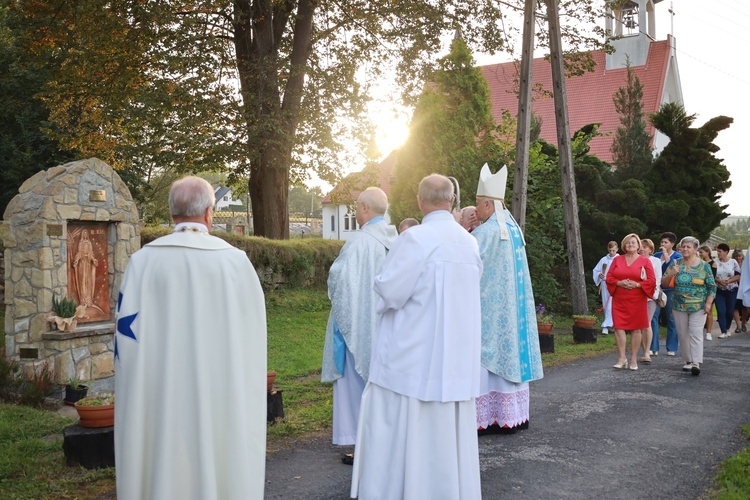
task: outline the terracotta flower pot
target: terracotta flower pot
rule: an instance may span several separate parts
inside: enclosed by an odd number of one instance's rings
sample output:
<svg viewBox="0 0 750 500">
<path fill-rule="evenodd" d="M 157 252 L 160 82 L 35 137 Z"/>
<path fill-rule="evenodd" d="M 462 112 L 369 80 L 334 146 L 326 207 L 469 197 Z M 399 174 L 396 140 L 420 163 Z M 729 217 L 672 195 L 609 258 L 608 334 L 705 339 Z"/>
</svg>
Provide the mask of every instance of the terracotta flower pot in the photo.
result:
<svg viewBox="0 0 750 500">
<path fill-rule="evenodd" d="M 584 328 L 592 328 L 597 320 L 594 318 L 586 319 L 588 318 L 580 318 L 574 320 L 574 324 L 577 326 Z"/>
<path fill-rule="evenodd" d="M 554 325 L 551 323 L 537 323 L 538 331 L 539 334 L 549 334 L 552 332 Z"/>
<path fill-rule="evenodd" d="M 267 372 L 267 392 L 271 392 L 273 387 L 273 384 L 275 380 L 277 374 L 278 373 L 274 371 L 272 372 Z"/>
<path fill-rule="evenodd" d="M 114 425 L 114 404 L 98 406 L 81 406 L 77 403 L 75 407 L 78 413 L 80 420 L 80 425 L 89 428 L 96 428 L 112 426 Z"/>
</svg>

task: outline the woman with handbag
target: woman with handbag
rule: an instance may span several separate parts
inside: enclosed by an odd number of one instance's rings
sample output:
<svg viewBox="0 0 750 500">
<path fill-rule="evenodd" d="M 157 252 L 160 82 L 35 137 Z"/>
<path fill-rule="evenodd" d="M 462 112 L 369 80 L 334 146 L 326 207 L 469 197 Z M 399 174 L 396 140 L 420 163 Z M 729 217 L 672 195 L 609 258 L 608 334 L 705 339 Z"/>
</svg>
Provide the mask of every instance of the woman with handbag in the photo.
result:
<svg viewBox="0 0 750 500">
<path fill-rule="evenodd" d="M 649 325 L 650 320 L 647 308 L 647 299 L 653 296 L 656 285 L 653 267 L 648 259 L 638 254 L 641 247 L 641 241 L 637 234 L 630 233 L 622 241 L 622 247 L 626 253 L 614 258 L 606 277 L 607 286 L 612 297 L 613 319 L 616 340 L 619 356 L 615 369 L 623 369 L 638 370 L 637 358 L 642 336 L 641 331 L 646 329 Z M 626 330 L 631 330 L 631 356 L 629 365 L 626 356 Z"/>
<path fill-rule="evenodd" d="M 703 362 L 703 327 L 706 315 L 711 309 L 716 293 L 716 286 L 710 266 L 699 258 L 697 252 L 700 242 L 692 236 L 685 236 L 680 243 L 682 257 L 672 261 L 662 279 L 662 286 L 669 286 L 673 283 L 674 291 L 672 302 L 672 309 L 679 338 L 680 352 L 685 362 L 682 371 L 689 371 L 694 375 L 700 375 Z"/>
<path fill-rule="evenodd" d="M 649 326 L 643 330 L 642 339 L 641 343 L 644 355 L 639 361 L 646 363 L 652 363 L 651 356 L 653 353 L 650 349 L 652 342 L 652 337 L 654 334 L 658 335 L 658 330 L 654 333 L 651 326 L 651 320 L 656 312 L 657 308 L 657 302 L 663 294 L 663 305 L 666 305 L 666 295 L 661 290 L 660 284 L 662 275 L 662 263 L 660 259 L 653 256 L 655 245 L 651 239 L 641 239 L 641 246 L 640 255 L 649 259 L 652 265 L 655 277 L 656 284 L 654 293 L 647 301 L 647 307 L 649 322 Z"/>
</svg>

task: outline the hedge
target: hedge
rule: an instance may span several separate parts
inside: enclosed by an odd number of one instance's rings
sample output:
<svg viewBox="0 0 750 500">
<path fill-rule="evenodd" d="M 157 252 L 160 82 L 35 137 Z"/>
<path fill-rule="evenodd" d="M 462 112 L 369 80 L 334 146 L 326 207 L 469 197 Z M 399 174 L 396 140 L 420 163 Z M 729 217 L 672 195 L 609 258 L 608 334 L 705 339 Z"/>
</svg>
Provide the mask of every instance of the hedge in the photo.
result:
<svg viewBox="0 0 750 500">
<path fill-rule="evenodd" d="M 325 285 L 330 267 L 342 248 L 344 242 L 336 240 L 326 240 L 318 238 L 285 240 L 273 240 L 262 237 L 238 235 L 221 231 L 211 233 L 245 252 L 257 271 L 263 287 L 269 289 L 284 285 L 298 286 L 303 285 Z M 141 245 L 143 246 L 157 238 L 169 234 L 172 230 L 158 226 L 149 226 L 141 229 Z"/>
</svg>

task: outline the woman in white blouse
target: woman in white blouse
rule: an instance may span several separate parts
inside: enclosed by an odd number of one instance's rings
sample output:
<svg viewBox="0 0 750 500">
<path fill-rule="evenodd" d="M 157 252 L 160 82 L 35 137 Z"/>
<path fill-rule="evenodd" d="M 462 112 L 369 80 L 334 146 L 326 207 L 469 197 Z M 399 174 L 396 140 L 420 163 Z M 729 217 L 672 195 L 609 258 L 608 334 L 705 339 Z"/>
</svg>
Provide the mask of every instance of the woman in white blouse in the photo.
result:
<svg viewBox="0 0 750 500">
<path fill-rule="evenodd" d="M 716 278 L 717 292 L 715 301 L 720 329 L 721 331 L 719 338 L 723 339 L 731 336 L 729 329 L 733 317 L 738 289 L 738 284 L 740 277 L 740 267 L 736 260 L 729 258 L 730 247 L 725 243 L 720 243 L 716 248 L 718 259 L 716 262 Z"/>
</svg>

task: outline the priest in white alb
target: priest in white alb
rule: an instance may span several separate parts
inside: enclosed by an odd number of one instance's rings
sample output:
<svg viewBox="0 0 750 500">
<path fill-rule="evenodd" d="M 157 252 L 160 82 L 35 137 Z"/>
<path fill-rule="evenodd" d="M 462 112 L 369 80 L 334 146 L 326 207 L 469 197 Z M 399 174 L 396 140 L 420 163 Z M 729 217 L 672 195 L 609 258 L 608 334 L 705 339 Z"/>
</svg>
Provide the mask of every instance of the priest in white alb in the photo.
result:
<svg viewBox="0 0 750 500">
<path fill-rule="evenodd" d="M 370 359 L 372 342 L 375 337 L 377 322 L 376 306 L 378 297 L 372 289 L 376 275 L 380 273 L 389 249 L 398 235 L 395 226 L 386 223 L 384 216 L 388 206 L 387 196 L 379 187 L 369 187 L 359 195 L 356 204 L 356 219 L 361 228 L 343 247 L 329 270 L 328 291 L 332 306 L 326 330 L 322 372 L 322 382 L 334 382 L 333 393 L 333 445 L 355 445 L 361 397 L 369 375 Z M 345 455 L 342 460 L 351 466 L 352 455 Z"/>
<path fill-rule="evenodd" d="M 419 187 L 418 204 L 424 216 L 422 223 L 401 234 L 392 247 L 374 287 L 380 297 L 377 310 L 382 316 L 373 350 L 370 377 L 363 393 L 350 497 L 363 499 L 430 499 L 473 500 L 481 498 L 475 399 L 479 392 L 480 342 L 481 337 L 479 283 L 482 267 L 476 240 L 456 222 L 450 211 L 454 198 L 452 182 L 444 176 L 434 174 L 422 180 Z"/>
<path fill-rule="evenodd" d="M 202 178 L 188 177 L 174 182 L 169 197 L 170 212 L 176 224 L 172 234 L 156 239 L 130 257 L 118 297 L 115 343 L 115 449 L 118 500 L 165 499 L 196 500 L 263 499 L 264 491 L 266 427 L 266 321 L 264 295 L 258 278 L 246 254 L 209 233 L 215 201 L 213 187 Z"/>
<path fill-rule="evenodd" d="M 544 377 L 539 343 L 534 299 L 522 231 L 504 204 L 507 170 L 505 166 L 493 175 L 486 163 L 481 170 L 476 197 L 477 215 L 482 222 L 471 234 L 477 239 L 484 268 L 481 283 L 482 332 L 481 352 L 481 395 L 477 399 L 477 427 L 480 433 L 511 433 L 529 426 L 529 382 Z"/>
</svg>

